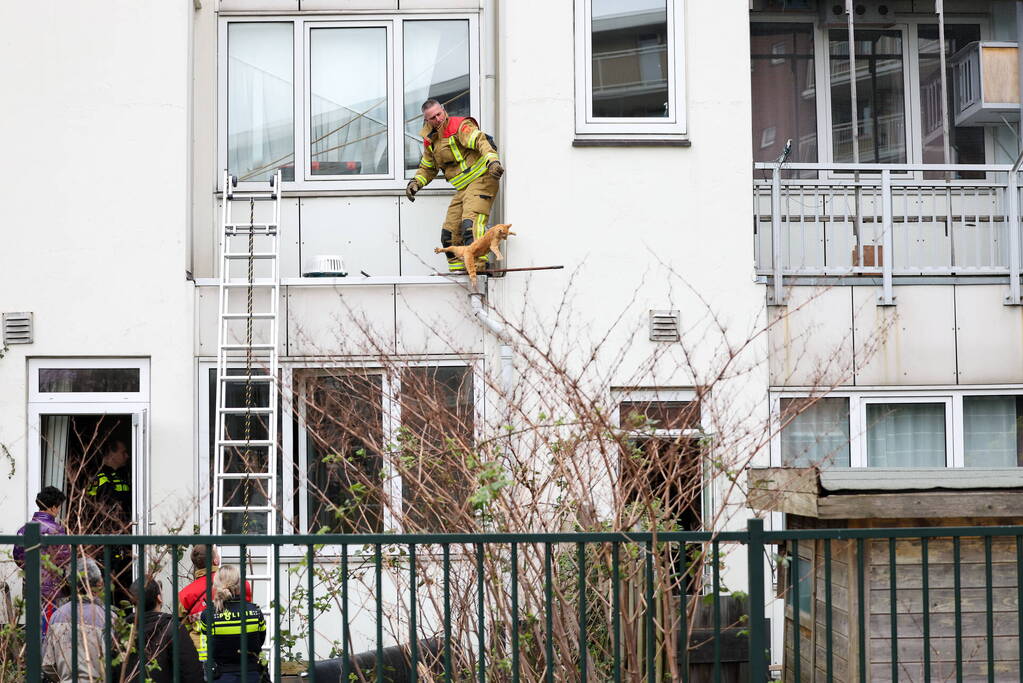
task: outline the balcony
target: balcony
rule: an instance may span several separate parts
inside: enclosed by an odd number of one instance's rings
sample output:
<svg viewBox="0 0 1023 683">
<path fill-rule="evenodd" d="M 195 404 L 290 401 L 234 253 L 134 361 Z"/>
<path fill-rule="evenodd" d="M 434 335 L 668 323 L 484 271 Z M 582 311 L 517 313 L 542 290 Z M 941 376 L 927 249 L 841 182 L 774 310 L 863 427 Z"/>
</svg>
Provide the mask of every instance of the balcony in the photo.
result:
<svg viewBox="0 0 1023 683">
<path fill-rule="evenodd" d="M 800 163 L 755 163 L 754 168 L 754 236 L 757 274 L 770 284 L 769 301 L 775 304 L 784 304 L 784 285 L 814 279 L 860 278 L 880 285 L 880 305 L 894 304 L 893 279 L 967 277 L 1004 279 L 1009 288 L 1006 304 L 1019 304 L 1021 251 L 1019 212 L 1019 160 L 1016 165 L 842 164 Z"/>
</svg>

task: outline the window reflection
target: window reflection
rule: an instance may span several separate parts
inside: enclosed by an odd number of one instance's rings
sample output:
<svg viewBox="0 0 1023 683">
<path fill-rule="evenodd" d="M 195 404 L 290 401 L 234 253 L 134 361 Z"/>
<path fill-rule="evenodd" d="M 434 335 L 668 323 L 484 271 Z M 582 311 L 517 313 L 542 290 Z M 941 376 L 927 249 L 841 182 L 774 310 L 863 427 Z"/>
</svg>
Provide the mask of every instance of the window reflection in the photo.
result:
<svg viewBox="0 0 1023 683">
<path fill-rule="evenodd" d="M 667 0 L 592 0 L 592 108 L 594 117 L 662 118 L 669 117 Z"/>
<path fill-rule="evenodd" d="M 362 175 L 387 174 L 388 168 L 387 31 L 382 27 L 312 29 L 310 33 L 310 134 L 310 171 L 312 175 Z"/>
<path fill-rule="evenodd" d="M 294 180 L 293 57 L 293 24 L 287 23 L 236 22 L 228 26 L 228 171 L 244 181 L 267 181 L 277 168 L 283 168 L 283 180 Z"/>
<path fill-rule="evenodd" d="M 857 91 L 856 113 L 857 125 L 855 136 L 852 123 L 848 32 L 843 29 L 829 32 L 833 160 L 838 163 L 851 163 L 856 161 L 854 154 L 854 140 L 858 138 L 859 163 L 905 163 L 907 159 L 905 113 L 905 98 L 902 33 L 897 30 L 859 30 L 855 32 L 856 87 Z"/>
<path fill-rule="evenodd" d="M 420 106 L 427 99 L 436 99 L 443 104 L 451 116 L 470 116 L 469 23 L 465 20 L 404 21 L 404 150 L 405 168 L 410 171 L 417 167 L 421 156 L 423 143 L 419 133 L 423 123 Z"/>
</svg>

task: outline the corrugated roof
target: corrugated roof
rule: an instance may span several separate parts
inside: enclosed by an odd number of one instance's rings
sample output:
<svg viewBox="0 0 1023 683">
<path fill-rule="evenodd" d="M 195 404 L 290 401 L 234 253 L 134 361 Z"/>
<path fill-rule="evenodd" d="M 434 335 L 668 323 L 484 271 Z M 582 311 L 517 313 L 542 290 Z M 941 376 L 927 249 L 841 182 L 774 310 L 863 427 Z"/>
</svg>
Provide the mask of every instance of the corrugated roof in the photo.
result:
<svg viewBox="0 0 1023 683">
<path fill-rule="evenodd" d="M 974 468 L 964 469 L 930 468 L 925 469 L 905 468 L 882 469 L 878 468 L 853 468 L 849 469 L 827 469 L 820 472 L 820 486 L 823 493 L 874 491 L 919 491 L 939 489 L 958 490 L 1007 489 L 1023 488 L 1023 468 Z"/>
</svg>

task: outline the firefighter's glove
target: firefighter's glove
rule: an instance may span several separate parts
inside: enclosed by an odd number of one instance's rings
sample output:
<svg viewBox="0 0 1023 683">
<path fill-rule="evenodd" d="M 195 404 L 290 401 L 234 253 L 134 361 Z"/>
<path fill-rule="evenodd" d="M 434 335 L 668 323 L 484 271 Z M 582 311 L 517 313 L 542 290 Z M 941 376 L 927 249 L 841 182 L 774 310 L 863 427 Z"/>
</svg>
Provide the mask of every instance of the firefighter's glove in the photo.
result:
<svg viewBox="0 0 1023 683">
<path fill-rule="evenodd" d="M 408 184 L 405 191 L 406 196 L 410 202 L 414 202 L 416 193 L 421 189 L 419 183 L 413 178 Z"/>
<path fill-rule="evenodd" d="M 488 171 L 491 176 L 496 179 L 500 179 L 505 173 L 505 169 L 499 161 L 493 161 L 488 164 Z"/>
</svg>

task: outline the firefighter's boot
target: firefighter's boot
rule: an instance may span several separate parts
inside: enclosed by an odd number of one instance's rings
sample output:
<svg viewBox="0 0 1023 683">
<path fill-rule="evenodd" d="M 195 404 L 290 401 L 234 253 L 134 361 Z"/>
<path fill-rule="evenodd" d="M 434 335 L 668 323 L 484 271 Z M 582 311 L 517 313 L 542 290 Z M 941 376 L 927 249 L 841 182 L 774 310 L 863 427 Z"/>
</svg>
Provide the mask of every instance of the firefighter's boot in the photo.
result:
<svg viewBox="0 0 1023 683">
<path fill-rule="evenodd" d="M 462 259 L 454 257 L 449 252 L 447 255 L 448 266 L 449 272 L 456 273 L 462 273 L 466 271 Z M 441 245 L 445 248 L 453 245 L 452 234 L 450 230 L 442 229 L 441 234 Z"/>
</svg>

